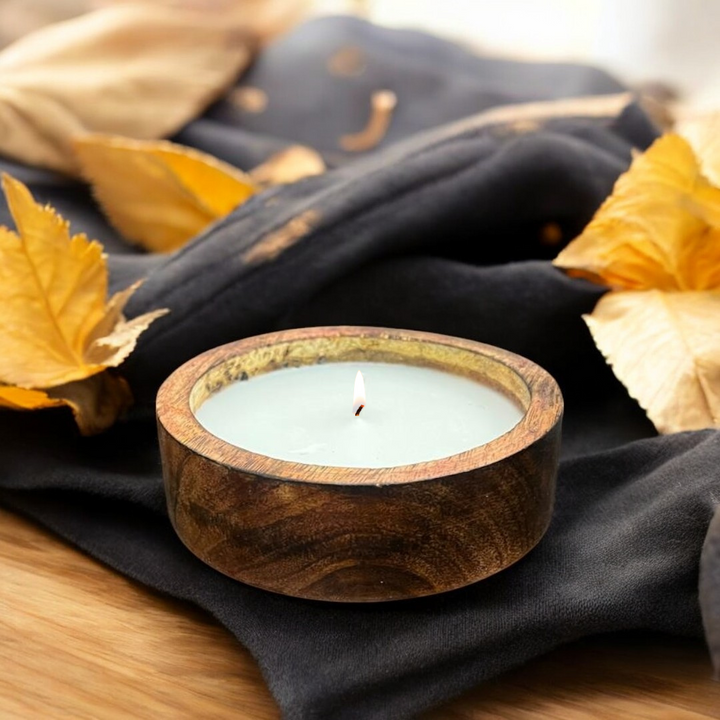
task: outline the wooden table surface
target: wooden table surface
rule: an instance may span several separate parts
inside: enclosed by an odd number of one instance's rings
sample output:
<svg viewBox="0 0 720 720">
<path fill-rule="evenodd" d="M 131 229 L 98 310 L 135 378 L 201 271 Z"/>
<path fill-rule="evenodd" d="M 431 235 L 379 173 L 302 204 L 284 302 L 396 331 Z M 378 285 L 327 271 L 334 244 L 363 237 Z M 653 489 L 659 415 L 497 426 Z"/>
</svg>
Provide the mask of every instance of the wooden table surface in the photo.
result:
<svg viewBox="0 0 720 720">
<path fill-rule="evenodd" d="M 224 630 L 199 610 L 160 596 L 102 566 L 32 524 L 0 509 L 0 720 L 143 718 L 265 720 L 277 719 L 280 715 L 251 656 Z M 713 682 L 707 654 L 701 642 L 659 637 L 628 638 L 610 637 L 585 641 L 561 649 L 482 686 L 426 716 L 426 720 L 699 720 L 720 717 L 720 683 Z"/>
</svg>

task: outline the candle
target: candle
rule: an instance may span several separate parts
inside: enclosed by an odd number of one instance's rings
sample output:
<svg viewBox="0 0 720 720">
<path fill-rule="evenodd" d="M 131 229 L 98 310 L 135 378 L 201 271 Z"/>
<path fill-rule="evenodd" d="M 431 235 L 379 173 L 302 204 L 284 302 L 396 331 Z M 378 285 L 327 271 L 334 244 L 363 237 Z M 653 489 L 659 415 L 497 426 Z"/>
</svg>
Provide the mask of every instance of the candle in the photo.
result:
<svg viewBox="0 0 720 720">
<path fill-rule="evenodd" d="M 563 404 L 558 385 L 542 368 L 508 351 L 462 339 L 413 331 L 360 327 L 320 327 L 284 331 L 250 338 L 209 350 L 177 369 L 160 388 L 157 399 L 158 430 L 169 517 L 180 539 L 203 561 L 231 577 L 257 587 L 314 600 L 369 602 L 413 598 L 462 587 L 506 568 L 531 550 L 548 528 L 553 504 Z"/>
<path fill-rule="evenodd" d="M 220 439 L 249 451 L 282 460 L 337 467 L 393 467 L 448 457 L 487 443 L 512 429 L 524 415 L 519 405 L 505 394 L 489 385 L 436 369 L 381 362 L 339 362 L 277 370 L 231 384 L 205 401 L 195 413 L 204 428 Z M 363 378 L 367 385 L 367 400 L 362 395 Z"/>
</svg>

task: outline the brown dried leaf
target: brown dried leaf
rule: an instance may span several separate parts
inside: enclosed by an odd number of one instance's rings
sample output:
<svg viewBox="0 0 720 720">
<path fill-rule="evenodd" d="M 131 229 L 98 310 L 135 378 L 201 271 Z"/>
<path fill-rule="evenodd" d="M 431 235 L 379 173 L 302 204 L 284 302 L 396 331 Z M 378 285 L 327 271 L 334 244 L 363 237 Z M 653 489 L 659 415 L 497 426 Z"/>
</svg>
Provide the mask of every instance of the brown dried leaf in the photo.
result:
<svg viewBox="0 0 720 720">
<path fill-rule="evenodd" d="M 49 396 L 71 409 L 78 427 L 83 435 L 92 435 L 102 432 L 112 426 L 116 421 L 132 404 L 132 394 L 126 381 L 121 377 L 106 371 L 85 379 L 47 390 Z"/>
<path fill-rule="evenodd" d="M 644 409 L 659 431 L 665 433 L 720 426 L 720 291 L 670 293 L 657 290 L 640 292 L 613 292 L 602 297 L 591 315 L 585 317 L 596 344 L 612 367 L 615 374 Z"/>
<path fill-rule="evenodd" d="M 121 363 L 133 349 L 140 334 L 153 320 L 166 312 L 160 309 L 126 322 L 121 312 L 137 284 L 118 294 L 106 304 L 107 268 L 101 245 L 81 235 L 70 236 L 68 224 L 51 208 L 38 205 L 22 183 L 4 174 L 2 184 L 18 233 L 0 227 L 0 336 L 3 340 L 3 351 L 0 355 L 0 406 L 18 409 L 32 409 L 66 404 L 72 408 L 83 432 L 93 432 L 108 426 L 130 402 L 130 392 L 123 380 L 102 371 Z"/>
<path fill-rule="evenodd" d="M 256 187 L 247 175 L 230 165 L 202 152 L 165 141 L 138 141 L 117 137 L 90 135 L 75 140 L 75 148 L 85 177 L 92 185 L 95 194 L 113 224 L 129 239 L 152 251 L 165 252 L 175 250 L 200 233 L 211 223 L 225 216 L 255 193 Z"/>
<path fill-rule="evenodd" d="M 259 166 L 250 171 L 249 176 L 252 182 L 259 187 L 264 187 L 273 185 L 294 183 L 306 177 L 322 174 L 326 169 L 325 163 L 319 153 L 306 146 L 297 145 L 290 147 L 275 154 Z"/>
</svg>

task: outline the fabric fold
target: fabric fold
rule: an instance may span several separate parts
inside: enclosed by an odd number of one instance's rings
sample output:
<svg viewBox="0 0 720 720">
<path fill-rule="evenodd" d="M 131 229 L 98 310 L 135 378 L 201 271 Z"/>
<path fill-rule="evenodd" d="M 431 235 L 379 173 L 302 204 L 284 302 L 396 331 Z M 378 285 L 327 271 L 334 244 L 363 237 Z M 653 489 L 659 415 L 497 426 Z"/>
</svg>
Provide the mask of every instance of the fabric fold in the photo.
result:
<svg viewBox="0 0 720 720">
<path fill-rule="evenodd" d="M 1 167 L 22 175 L 40 200 L 56 204 L 78 232 L 87 230 L 107 245 L 113 287 L 144 277 L 127 314 L 168 306 L 171 315 L 150 328 L 123 369 L 138 400 L 133 416 L 101 437 L 78 438 L 70 417 L 59 409 L 32 414 L 0 413 L 0 502 L 37 520 L 101 561 L 150 587 L 200 605 L 222 622 L 258 659 L 272 692 L 289 720 L 403 720 L 561 644 L 589 634 L 636 629 L 699 636 L 702 631 L 697 592 L 698 560 L 719 492 L 720 432 L 706 431 L 659 437 L 596 350 L 580 315 L 594 306 L 604 289 L 563 275 L 548 262 L 584 226 L 629 162 L 633 148 L 646 148 L 657 133 L 641 108 L 631 102 L 606 115 L 545 116 L 529 122 L 481 122 L 481 114 L 495 106 L 622 91 L 622 86 L 604 73 L 575 66 L 536 66 L 477 57 L 449 43 L 417 33 L 379 29 L 356 20 L 328 19 L 305 25 L 267 50 L 239 81 L 267 93 L 268 104 L 261 113 L 239 108 L 226 97 L 181 131 L 179 138 L 244 170 L 287 142 L 301 142 L 321 150 L 333 169 L 323 175 L 261 193 L 174 254 L 154 257 L 126 246 L 101 218 L 84 185 L 4 160 Z M 558 379 L 567 407 L 556 510 L 549 532 L 537 548 L 513 567 L 476 585 L 431 598 L 375 605 L 335 605 L 273 595 L 230 580 L 196 560 L 175 536 L 166 516 L 153 413 L 154 394 L 162 380 L 182 362 L 214 345 L 281 328 L 334 323 L 382 325 L 444 332 L 499 345 L 538 361 Z M 398 109 L 388 134 L 374 152 L 355 157 L 341 151 L 336 140 L 366 119 L 369 92 L 385 87 L 397 93 Z M 352 42 L 367 57 L 367 70 L 358 77 L 332 76 L 328 63 L 332 55 Z M 9 219 L 0 205 L 0 223 Z"/>
<path fill-rule="evenodd" d="M 485 680 L 561 644 L 591 634 L 630 629 L 650 630 L 697 636 L 701 633 L 697 593 L 698 562 L 704 534 L 713 512 L 718 483 L 711 469 L 720 464 L 720 434 L 712 430 L 644 440 L 612 450 L 562 462 L 556 510 L 549 532 L 537 549 L 509 570 L 462 590 L 419 600 L 371 605 L 346 605 L 298 600 L 268 593 L 235 582 L 208 568 L 180 544 L 166 519 L 136 504 L 74 491 L 43 490 L 3 490 L 1 502 L 37 520 L 102 561 L 149 586 L 202 606 L 230 629 L 255 655 L 286 719 L 397 720 L 407 719 Z M 146 452 L 154 444 L 147 434 L 139 431 L 132 446 Z M 128 451 L 125 443 L 117 446 L 115 460 Z"/>
</svg>

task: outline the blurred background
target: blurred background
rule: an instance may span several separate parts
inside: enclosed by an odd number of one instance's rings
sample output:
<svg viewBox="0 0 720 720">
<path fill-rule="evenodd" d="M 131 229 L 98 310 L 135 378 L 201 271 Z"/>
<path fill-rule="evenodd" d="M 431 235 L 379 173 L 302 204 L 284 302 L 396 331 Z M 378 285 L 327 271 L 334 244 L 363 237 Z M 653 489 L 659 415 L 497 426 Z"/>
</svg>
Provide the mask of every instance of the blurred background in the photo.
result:
<svg viewBox="0 0 720 720">
<path fill-rule="evenodd" d="M 423 29 L 460 41 L 484 53 L 525 59 L 583 61 L 602 66 L 632 85 L 660 84 L 661 88 L 678 97 L 684 109 L 702 112 L 720 107 L 720 61 L 717 57 L 717 46 L 720 39 L 720 0 L 313 0 L 307 0 L 312 13 L 355 13 L 382 24 Z M 0 41 L 3 45 L 39 26 L 74 16 L 101 5 L 132 0 L 0 0 Z M 244 0 L 144 0 L 168 5 L 212 8 L 234 2 L 241 4 Z"/>
</svg>

